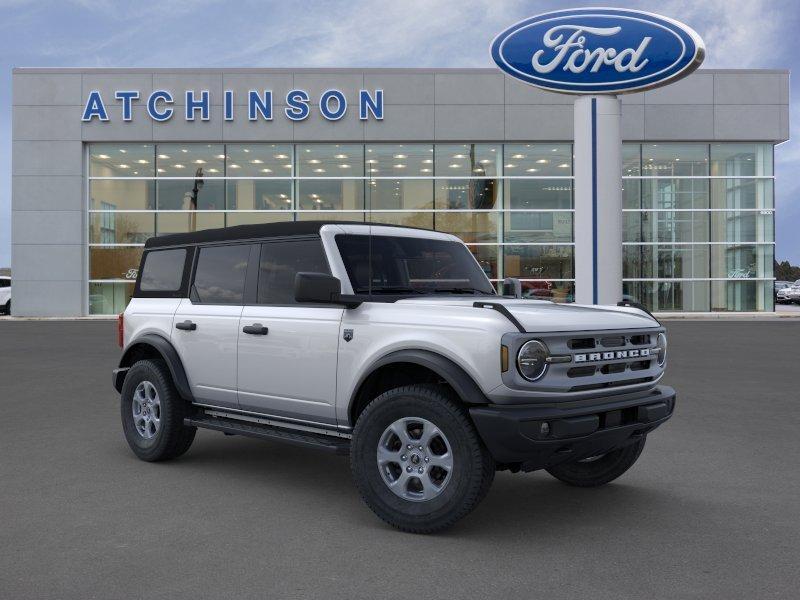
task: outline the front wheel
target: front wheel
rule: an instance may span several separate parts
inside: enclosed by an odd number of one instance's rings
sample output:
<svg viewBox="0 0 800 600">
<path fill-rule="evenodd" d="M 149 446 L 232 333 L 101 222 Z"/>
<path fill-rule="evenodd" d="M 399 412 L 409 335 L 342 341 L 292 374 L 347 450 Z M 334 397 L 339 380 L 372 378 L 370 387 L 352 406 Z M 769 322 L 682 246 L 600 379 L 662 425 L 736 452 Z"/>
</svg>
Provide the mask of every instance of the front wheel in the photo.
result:
<svg viewBox="0 0 800 600">
<path fill-rule="evenodd" d="M 642 453 L 645 444 L 646 436 L 637 441 L 621 448 L 596 456 L 561 464 L 548 468 L 547 472 L 566 484 L 579 487 L 595 487 L 603 485 L 612 481 L 620 476 L 632 467 Z"/>
<path fill-rule="evenodd" d="M 390 390 L 372 401 L 359 417 L 354 430 L 351 448 L 351 468 L 356 485 L 365 502 L 377 516 L 396 528 L 413 533 L 430 533 L 447 528 L 469 513 L 485 496 L 494 477 L 495 465 L 462 407 L 437 386 L 413 385 Z"/>
</svg>

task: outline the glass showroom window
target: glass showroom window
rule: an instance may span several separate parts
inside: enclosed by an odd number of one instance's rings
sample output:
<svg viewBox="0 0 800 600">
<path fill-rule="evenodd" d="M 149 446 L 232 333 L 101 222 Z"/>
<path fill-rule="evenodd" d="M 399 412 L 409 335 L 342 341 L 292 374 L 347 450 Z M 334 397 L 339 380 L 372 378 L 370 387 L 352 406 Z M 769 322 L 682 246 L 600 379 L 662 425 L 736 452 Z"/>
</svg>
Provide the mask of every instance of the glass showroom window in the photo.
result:
<svg viewBox="0 0 800 600">
<path fill-rule="evenodd" d="M 772 165 L 772 147 L 768 144 L 627 144 L 623 146 L 624 292 L 632 298 L 643 302 L 653 310 L 772 310 L 772 256 L 774 239 Z"/>
</svg>

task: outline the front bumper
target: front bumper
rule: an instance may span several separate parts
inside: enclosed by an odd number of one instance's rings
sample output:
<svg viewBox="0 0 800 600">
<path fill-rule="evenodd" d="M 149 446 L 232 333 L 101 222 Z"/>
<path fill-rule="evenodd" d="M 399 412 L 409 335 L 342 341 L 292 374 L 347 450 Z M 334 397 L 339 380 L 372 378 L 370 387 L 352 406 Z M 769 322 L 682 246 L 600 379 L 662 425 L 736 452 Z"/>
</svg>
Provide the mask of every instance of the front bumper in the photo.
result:
<svg viewBox="0 0 800 600">
<path fill-rule="evenodd" d="M 650 390 L 603 398 L 589 404 L 581 403 L 541 406 L 508 406 L 494 405 L 471 407 L 469 411 L 477 430 L 496 462 L 530 471 L 600 454 L 630 444 L 650 432 L 671 417 L 674 410 L 676 394 L 669 386 L 657 386 Z"/>
</svg>

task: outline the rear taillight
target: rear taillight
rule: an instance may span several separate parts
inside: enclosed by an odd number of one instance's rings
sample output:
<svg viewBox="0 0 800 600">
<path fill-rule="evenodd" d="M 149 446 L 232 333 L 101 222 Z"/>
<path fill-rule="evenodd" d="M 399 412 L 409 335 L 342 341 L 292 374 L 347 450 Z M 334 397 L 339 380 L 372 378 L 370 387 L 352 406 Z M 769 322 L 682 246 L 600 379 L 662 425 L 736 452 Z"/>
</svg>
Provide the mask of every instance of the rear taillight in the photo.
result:
<svg viewBox="0 0 800 600">
<path fill-rule="evenodd" d="M 124 344 L 124 313 L 118 314 L 117 331 L 117 341 L 120 348 L 123 348 Z"/>
</svg>

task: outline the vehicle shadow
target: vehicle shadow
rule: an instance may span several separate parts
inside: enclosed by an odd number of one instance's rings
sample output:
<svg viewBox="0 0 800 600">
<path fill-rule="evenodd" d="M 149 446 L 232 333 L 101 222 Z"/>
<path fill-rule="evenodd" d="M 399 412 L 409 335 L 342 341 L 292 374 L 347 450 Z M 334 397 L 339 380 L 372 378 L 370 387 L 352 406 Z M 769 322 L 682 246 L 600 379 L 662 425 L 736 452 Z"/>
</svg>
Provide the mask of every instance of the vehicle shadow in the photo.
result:
<svg viewBox="0 0 800 600">
<path fill-rule="evenodd" d="M 494 540 L 509 536 L 529 535 L 543 541 L 561 539 L 565 530 L 575 531 L 583 526 L 628 529 L 637 525 L 648 529 L 666 526 L 661 516 L 668 514 L 678 499 L 667 487 L 655 489 L 649 479 L 643 484 L 626 482 L 626 477 L 601 488 L 585 489 L 568 486 L 556 480 L 543 471 L 532 473 L 498 472 L 489 494 L 471 515 L 442 535 Z M 299 501 L 310 506 L 310 517 L 318 511 L 348 521 L 348 525 L 357 529 L 381 529 L 403 535 L 376 519 L 361 501 L 351 479 L 348 458 L 284 444 L 236 437 L 223 437 L 203 431 L 194 447 L 173 465 L 184 471 L 202 473 L 205 478 L 224 474 L 230 485 L 255 486 L 255 493 L 281 490 L 281 501 L 291 505 Z"/>
</svg>

